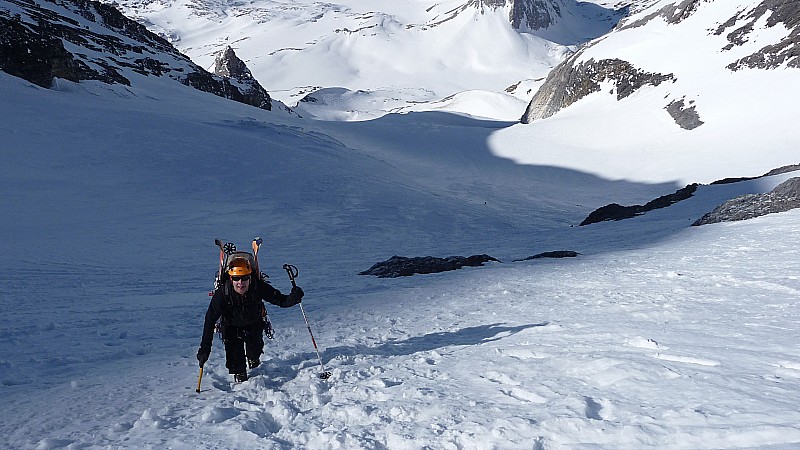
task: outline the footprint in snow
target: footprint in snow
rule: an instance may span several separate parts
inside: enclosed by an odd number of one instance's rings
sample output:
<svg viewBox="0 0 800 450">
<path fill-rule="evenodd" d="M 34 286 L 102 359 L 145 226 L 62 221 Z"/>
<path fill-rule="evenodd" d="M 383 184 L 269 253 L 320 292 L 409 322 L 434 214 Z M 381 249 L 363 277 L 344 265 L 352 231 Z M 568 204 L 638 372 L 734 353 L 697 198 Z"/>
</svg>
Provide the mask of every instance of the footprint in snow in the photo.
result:
<svg viewBox="0 0 800 450">
<path fill-rule="evenodd" d="M 519 401 L 543 404 L 547 402 L 547 399 L 533 392 L 527 390 L 521 387 L 522 383 L 503 373 L 493 371 L 489 371 L 483 378 L 491 382 L 505 386 L 499 390 L 501 393 Z"/>
<path fill-rule="evenodd" d="M 203 423 L 220 423 L 228 420 L 239 415 L 240 414 L 239 410 L 235 408 L 217 407 L 212 407 L 207 409 L 201 414 L 200 418 Z"/>
<path fill-rule="evenodd" d="M 586 405 L 585 412 L 586 417 L 590 419 L 597 420 L 604 420 L 600 413 L 603 409 L 603 406 L 591 397 L 587 396 L 584 399 Z"/>
<path fill-rule="evenodd" d="M 717 366 L 721 363 L 718 361 L 702 358 L 691 357 L 674 355 L 664 354 L 658 354 L 652 355 L 654 358 L 667 361 L 685 363 L 706 366 Z"/>
<path fill-rule="evenodd" d="M 787 361 L 782 361 L 776 364 L 772 364 L 777 368 L 775 372 L 777 377 L 779 378 L 783 377 L 788 378 L 800 378 L 800 363 Z"/>
<path fill-rule="evenodd" d="M 501 389 L 500 392 L 510 397 L 519 401 L 528 402 L 539 404 L 543 404 L 547 403 L 547 399 L 537 394 L 518 387 L 514 387 L 507 389 Z"/>
</svg>

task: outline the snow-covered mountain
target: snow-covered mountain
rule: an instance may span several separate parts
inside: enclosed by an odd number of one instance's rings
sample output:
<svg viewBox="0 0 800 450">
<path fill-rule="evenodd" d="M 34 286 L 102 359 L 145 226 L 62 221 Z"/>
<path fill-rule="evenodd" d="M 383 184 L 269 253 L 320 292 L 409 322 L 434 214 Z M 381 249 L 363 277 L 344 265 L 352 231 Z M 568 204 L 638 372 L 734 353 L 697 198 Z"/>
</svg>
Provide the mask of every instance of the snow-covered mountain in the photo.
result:
<svg viewBox="0 0 800 450">
<path fill-rule="evenodd" d="M 791 19 L 779 26 L 775 12 L 787 2 L 730 0 L 638 2 L 615 31 L 582 48 L 552 35 L 581 41 L 615 21 L 622 4 L 545 1 L 553 24 L 545 29 L 513 24 L 512 2 L 329 2 L 141 3 L 135 12 L 192 58 L 166 45 L 161 50 L 97 15 L 100 3 L 0 0 L 0 62 L 29 62 L 36 49 L 8 39 L 14 32 L 30 33 L 60 49 L 45 61 L 80 61 L 100 75 L 106 64 L 128 83 L 93 78 L 42 82 L 0 70 L 0 297 L 5 308 L 0 316 L 0 448 L 176 448 L 360 449 L 791 448 L 800 443 L 800 364 L 796 339 L 800 294 L 800 215 L 794 210 L 740 222 L 690 226 L 717 206 L 739 195 L 768 193 L 795 174 L 782 172 L 736 182 L 693 186 L 688 198 L 625 220 L 579 225 L 593 210 L 609 203 L 643 204 L 692 182 L 765 174 L 770 169 L 800 162 L 795 121 L 799 71 L 785 59 L 775 67 L 727 67 L 756 53 L 780 56 L 795 34 Z M 198 394 L 196 348 L 218 257 L 214 237 L 246 247 L 256 234 L 265 238 L 260 260 L 273 285 L 286 292 L 291 286 L 281 264 L 295 263 L 308 317 L 330 380 L 323 381 L 305 321 L 297 308 L 269 310 L 278 335 L 248 382 L 232 385 L 217 338 Z M 603 80 L 600 90 L 527 125 L 517 121 L 548 73 L 576 50 L 575 61 L 619 59 L 638 72 L 673 76 L 656 85 L 646 84 L 618 100 L 618 79 Z M 391 280 L 357 274 L 392 256 L 439 256 L 484 254 L 500 260 L 478 268 Z M 303 118 L 236 102 L 183 84 L 182 76 L 203 66 L 211 78 L 235 87 L 254 78 L 274 97 L 296 103 Z M 664 107 L 685 95 L 684 109 L 694 106 L 703 125 L 687 130 Z M 130 66 L 145 55 L 171 69 L 166 75 Z M 708 29 L 741 30 L 742 46 Z M 553 251 L 575 256 L 559 260 L 526 258 Z M 662 12 L 693 11 L 674 24 Z M 582 35 L 565 24 L 582 22 L 593 32 Z"/>
<path fill-rule="evenodd" d="M 669 179 L 679 177 L 688 181 L 711 182 L 702 173 L 701 161 L 710 156 L 733 171 L 729 176 L 747 176 L 734 168 L 755 167 L 765 171 L 797 157 L 793 122 L 785 119 L 800 113 L 796 99 L 800 94 L 797 53 L 799 27 L 797 2 L 743 1 L 662 1 L 625 19 L 614 31 L 582 48 L 553 71 L 529 104 L 523 119 L 532 128 L 512 130 L 496 142 L 498 154 L 526 164 L 550 164 L 565 160 L 565 151 L 573 161 L 569 167 L 613 177 Z M 604 170 L 602 161 L 609 150 L 629 162 L 628 170 L 624 172 Z M 665 155 L 685 163 L 676 171 L 651 161 L 654 154 Z M 566 122 L 578 133 L 565 139 L 562 131 Z M 521 148 L 524 141 L 531 143 L 528 149 Z"/>
<path fill-rule="evenodd" d="M 740 4 L 714 2 L 706 4 L 686 1 L 680 4 L 671 3 L 628 18 L 614 33 L 583 48 L 550 74 L 546 83 L 536 94 L 523 117 L 523 123 L 545 118 L 593 93 L 601 91 L 601 83 L 612 84 L 611 92 L 621 101 L 645 86 L 657 86 L 663 83 L 672 85 L 665 109 L 682 128 L 693 129 L 703 124 L 698 111 L 695 99 L 686 100 L 690 86 L 699 84 L 702 78 L 721 78 L 709 74 L 722 72 L 721 76 L 746 69 L 772 70 L 782 68 L 800 68 L 800 58 L 797 51 L 800 47 L 800 24 L 796 19 L 800 11 L 800 5 L 791 3 L 776 4 L 771 9 L 767 3 L 740 2 Z M 667 52 L 670 44 L 675 45 L 675 35 L 692 37 L 685 42 L 693 47 L 694 59 L 675 51 Z M 658 28 L 664 29 L 670 37 L 642 39 L 641 32 L 649 33 Z M 644 42 L 641 49 L 633 53 L 624 42 Z M 740 79 L 741 85 L 752 81 L 748 79 Z"/>
<path fill-rule="evenodd" d="M 349 115 L 341 114 L 333 118 L 364 119 L 421 102 L 438 101 L 464 91 L 490 91 L 495 97 L 508 96 L 507 88 L 522 85 L 516 100 L 529 101 L 528 87 L 532 80 L 540 79 L 576 45 L 606 33 L 622 17 L 623 9 L 572 0 L 475 1 L 455 0 L 433 3 L 410 0 L 376 3 L 353 0 L 335 2 L 291 1 L 212 2 L 208 1 L 135 1 L 120 2 L 125 12 L 171 40 L 180 50 L 205 67 L 209 67 L 217 53 L 230 45 L 247 64 L 256 78 L 275 97 L 293 107 L 308 94 L 323 88 L 339 88 L 324 94 L 342 111 L 352 110 Z M 306 101 L 306 114 L 324 115 Z"/>
</svg>

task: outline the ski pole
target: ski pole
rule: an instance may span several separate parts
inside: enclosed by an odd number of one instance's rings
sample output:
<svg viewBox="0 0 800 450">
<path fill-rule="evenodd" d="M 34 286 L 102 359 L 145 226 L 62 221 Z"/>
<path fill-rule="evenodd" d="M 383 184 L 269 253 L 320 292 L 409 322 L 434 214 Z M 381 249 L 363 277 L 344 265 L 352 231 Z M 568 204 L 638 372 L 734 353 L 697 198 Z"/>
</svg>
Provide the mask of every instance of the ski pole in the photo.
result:
<svg viewBox="0 0 800 450">
<path fill-rule="evenodd" d="M 310 334 L 313 345 L 323 372 L 318 376 L 323 380 L 327 379 L 333 374 L 330 372 L 325 370 L 315 339 L 305 312 L 302 303 L 299 303 L 300 308 Z M 284 264 L 283 268 L 287 273 L 290 279 L 293 288 L 296 287 L 295 277 L 298 275 L 298 268 L 289 264 Z"/>
<path fill-rule="evenodd" d="M 200 368 L 197 386 L 196 391 L 198 393 L 200 393 L 201 389 L 201 383 L 203 375 L 203 367 L 201 366 Z"/>
</svg>

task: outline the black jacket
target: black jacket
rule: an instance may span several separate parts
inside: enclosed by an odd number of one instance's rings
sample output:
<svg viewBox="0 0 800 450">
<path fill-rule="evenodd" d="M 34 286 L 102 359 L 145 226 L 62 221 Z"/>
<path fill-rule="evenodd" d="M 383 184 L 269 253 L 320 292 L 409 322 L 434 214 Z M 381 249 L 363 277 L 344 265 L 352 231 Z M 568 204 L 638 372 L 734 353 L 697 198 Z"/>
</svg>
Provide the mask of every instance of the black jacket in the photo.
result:
<svg viewBox="0 0 800 450">
<path fill-rule="evenodd" d="M 261 279 L 251 282 L 249 289 L 243 296 L 235 292 L 229 281 L 223 286 L 216 290 L 211 300 L 205 316 L 204 326 L 201 344 L 200 348 L 210 350 L 213 341 L 214 327 L 218 319 L 222 317 L 226 327 L 245 327 L 257 324 L 262 321 L 264 307 L 262 300 L 281 307 L 292 307 L 302 300 L 293 295 L 285 295 Z"/>
</svg>

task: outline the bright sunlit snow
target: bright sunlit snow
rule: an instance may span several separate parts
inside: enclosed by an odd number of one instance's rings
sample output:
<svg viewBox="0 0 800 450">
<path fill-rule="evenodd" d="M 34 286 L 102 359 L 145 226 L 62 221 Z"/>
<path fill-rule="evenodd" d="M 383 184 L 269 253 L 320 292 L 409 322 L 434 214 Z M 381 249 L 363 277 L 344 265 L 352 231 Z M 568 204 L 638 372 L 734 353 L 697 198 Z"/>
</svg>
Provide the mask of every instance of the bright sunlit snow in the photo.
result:
<svg viewBox="0 0 800 450">
<path fill-rule="evenodd" d="M 800 162 L 796 132 L 798 69 L 727 73 L 710 57 L 705 79 L 687 64 L 675 66 L 678 83 L 644 90 L 621 102 L 595 94 L 549 118 L 526 126 L 516 122 L 542 79 L 532 76 L 507 93 L 505 87 L 521 80 L 513 64 L 497 88 L 482 85 L 491 73 L 439 78 L 421 69 L 406 91 L 338 82 L 346 63 L 319 82 L 318 102 L 298 105 L 301 118 L 240 105 L 173 83 L 128 72 L 132 87 L 62 81 L 49 91 L 0 72 L 0 210 L 2 314 L 0 321 L 0 448 L 355 449 L 793 448 L 800 444 L 800 345 L 797 340 L 800 292 L 800 210 L 739 222 L 690 227 L 691 223 L 730 197 L 768 191 L 798 172 L 728 184 L 701 185 L 692 198 L 629 220 L 577 226 L 592 210 L 609 203 L 642 204 L 693 182 L 708 182 L 729 176 L 758 176 L 776 167 Z M 198 395 L 196 353 L 218 259 L 215 237 L 247 249 L 255 236 L 264 237 L 260 263 L 274 286 L 287 293 L 291 285 L 281 265 L 296 264 L 305 297 L 303 303 L 330 379 L 325 381 L 300 309 L 268 307 L 277 335 L 247 383 L 234 384 L 224 365 L 223 345 L 217 337 Z M 357 275 L 390 256 L 466 256 L 485 253 L 502 261 L 478 268 L 393 279 Z M 201 19 L 181 19 L 175 8 L 162 7 L 198 61 L 220 45 Z M 696 97 L 705 126 L 682 131 L 660 107 L 678 94 Z M 263 21 L 281 14 L 287 47 L 305 39 L 301 22 L 312 22 L 310 6 L 295 10 L 263 8 Z M 376 14 L 386 36 L 400 23 L 427 23 L 407 10 Z M 513 261 L 555 249 L 579 252 L 576 258 Z M 544 76 L 559 55 L 522 65 Z M 359 66 L 369 62 L 355 43 L 348 61 Z M 621 32 L 605 51 L 629 51 Z M 332 39 L 330 52 L 311 49 L 338 61 L 340 40 Z M 650 71 L 662 70 L 656 57 L 636 61 Z M 748 108 L 723 93 L 734 85 Z M 406 47 L 394 40 L 397 52 L 416 52 L 413 38 Z M 335 28 L 336 10 L 318 16 Z M 291 67 L 275 77 L 305 76 Z M 523 44 L 544 39 L 517 36 Z M 698 32 L 700 22 L 683 25 Z"/>
</svg>

